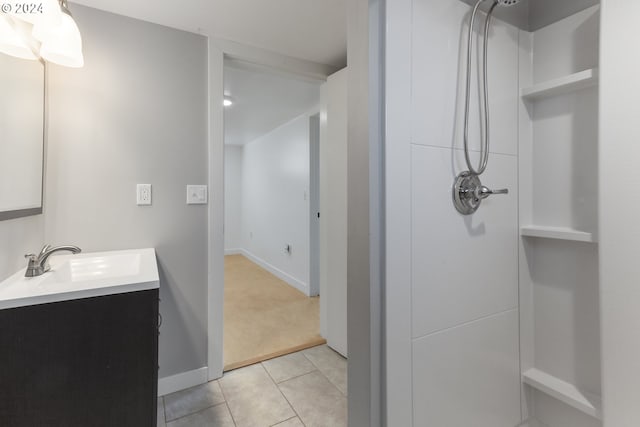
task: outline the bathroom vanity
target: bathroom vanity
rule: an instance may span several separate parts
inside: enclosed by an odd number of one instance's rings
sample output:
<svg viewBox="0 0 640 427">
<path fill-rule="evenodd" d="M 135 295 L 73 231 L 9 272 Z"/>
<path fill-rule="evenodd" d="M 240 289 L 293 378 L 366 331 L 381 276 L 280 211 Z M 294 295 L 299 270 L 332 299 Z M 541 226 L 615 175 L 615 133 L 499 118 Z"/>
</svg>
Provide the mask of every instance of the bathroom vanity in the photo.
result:
<svg viewBox="0 0 640 427">
<path fill-rule="evenodd" d="M 0 425 L 13 427 L 54 426 L 66 427 L 85 426 L 151 427 L 156 425 L 158 354 L 158 314 L 159 280 L 154 249 L 144 249 L 101 253 L 57 256 L 50 259 L 51 271 L 39 277 L 25 279 L 23 270 L 0 284 Z"/>
</svg>

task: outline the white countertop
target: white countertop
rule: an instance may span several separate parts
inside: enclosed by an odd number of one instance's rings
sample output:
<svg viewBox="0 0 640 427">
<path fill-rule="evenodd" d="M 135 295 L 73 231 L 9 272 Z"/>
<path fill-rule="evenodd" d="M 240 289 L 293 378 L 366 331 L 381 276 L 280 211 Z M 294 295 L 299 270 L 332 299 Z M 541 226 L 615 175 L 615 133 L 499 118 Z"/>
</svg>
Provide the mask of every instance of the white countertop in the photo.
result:
<svg viewBox="0 0 640 427">
<path fill-rule="evenodd" d="M 72 300 L 147 290 L 159 288 L 159 278 L 154 248 L 104 252 L 54 255 L 48 260 L 52 270 L 41 276 L 30 278 L 24 277 L 26 266 L 12 276 L 0 283 L 0 309 L 5 309 Z"/>
</svg>

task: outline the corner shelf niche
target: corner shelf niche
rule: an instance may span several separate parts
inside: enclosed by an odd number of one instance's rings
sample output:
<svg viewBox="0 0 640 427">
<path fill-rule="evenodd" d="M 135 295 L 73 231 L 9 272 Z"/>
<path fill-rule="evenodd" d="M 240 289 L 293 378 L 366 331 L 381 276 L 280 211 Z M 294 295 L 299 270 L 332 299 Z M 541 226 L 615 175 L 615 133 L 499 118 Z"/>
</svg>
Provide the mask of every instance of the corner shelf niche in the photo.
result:
<svg viewBox="0 0 640 427">
<path fill-rule="evenodd" d="M 521 94 L 522 98 L 526 100 L 534 100 L 546 98 L 569 93 L 597 85 L 598 83 L 598 68 L 593 68 L 552 80 L 535 85 L 531 87 L 522 89 Z"/>
<path fill-rule="evenodd" d="M 593 233 L 586 232 L 564 227 L 552 227 L 546 226 L 532 225 L 530 226 L 525 226 L 521 227 L 520 232 L 521 236 L 529 237 L 553 239 L 592 243 L 596 243 L 597 240 Z"/>
<path fill-rule="evenodd" d="M 540 370 L 533 368 L 523 373 L 523 382 L 536 389 L 555 398 L 580 411 L 597 419 L 602 420 L 602 406 L 600 397 L 586 392 L 582 391 L 572 384 L 560 379 Z"/>
</svg>

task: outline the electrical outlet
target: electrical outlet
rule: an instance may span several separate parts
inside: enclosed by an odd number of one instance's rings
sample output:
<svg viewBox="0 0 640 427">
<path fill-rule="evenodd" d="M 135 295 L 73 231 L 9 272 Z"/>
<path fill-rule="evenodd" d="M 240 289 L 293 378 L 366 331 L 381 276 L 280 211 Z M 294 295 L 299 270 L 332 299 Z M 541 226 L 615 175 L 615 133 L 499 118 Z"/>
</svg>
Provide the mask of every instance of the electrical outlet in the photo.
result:
<svg viewBox="0 0 640 427">
<path fill-rule="evenodd" d="M 137 206 L 147 206 L 152 205 L 152 184 L 137 184 Z"/>
</svg>

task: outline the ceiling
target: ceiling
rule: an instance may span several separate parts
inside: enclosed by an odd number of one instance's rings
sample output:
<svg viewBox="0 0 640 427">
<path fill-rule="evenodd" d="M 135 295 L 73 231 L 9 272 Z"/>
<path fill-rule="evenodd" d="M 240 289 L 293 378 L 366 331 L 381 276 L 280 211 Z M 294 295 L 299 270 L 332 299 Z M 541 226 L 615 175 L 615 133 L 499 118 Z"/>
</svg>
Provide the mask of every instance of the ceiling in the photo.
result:
<svg viewBox="0 0 640 427">
<path fill-rule="evenodd" d="M 346 11 L 346 0 L 182 0 L 178 1 L 160 0 L 72 0 L 76 3 L 127 16 L 175 28 L 230 40 L 297 58 L 342 68 L 346 65 L 347 28 Z"/>
<path fill-rule="evenodd" d="M 320 82 L 302 79 L 235 61 L 227 61 L 224 71 L 225 75 L 224 94 L 233 101 L 233 105 L 225 108 L 225 144 L 236 145 L 244 145 L 299 116 L 317 109 L 320 101 Z"/>
</svg>

